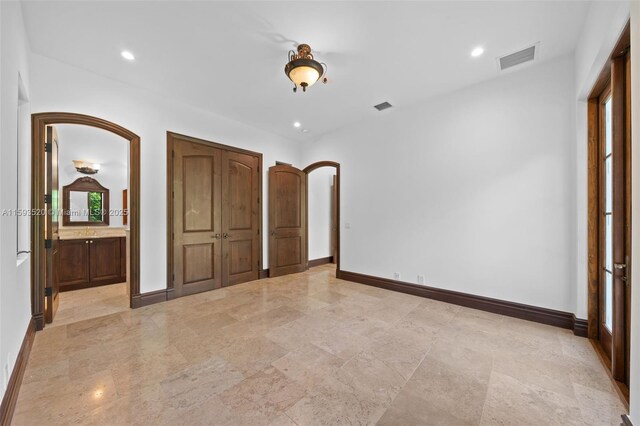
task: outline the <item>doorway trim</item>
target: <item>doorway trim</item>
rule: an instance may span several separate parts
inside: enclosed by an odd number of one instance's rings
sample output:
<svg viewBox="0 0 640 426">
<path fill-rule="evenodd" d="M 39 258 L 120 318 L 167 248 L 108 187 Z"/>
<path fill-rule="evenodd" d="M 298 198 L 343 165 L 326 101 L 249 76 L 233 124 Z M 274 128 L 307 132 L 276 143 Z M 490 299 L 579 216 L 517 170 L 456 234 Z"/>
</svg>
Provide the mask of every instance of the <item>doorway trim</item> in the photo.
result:
<svg viewBox="0 0 640 426">
<path fill-rule="evenodd" d="M 341 183 L 340 170 L 340 163 L 329 161 L 320 161 L 311 164 L 304 168 L 303 171 L 307 176 L 306 183 L 307 186 L 306 191 L 307 197 L 306 204 L 307 202 L 306 217 L 306 244 L 307 242 L 306 259 L 307 269 L 309 269 L 309 260 L 308 256 L 309 250 L 309 215 L 308 202 L 309 194 L 308 181 L 309 183 L 308 175 L 313 171 L 319 168 L 326 167 L 334 167 L 336 170 L 336 223 L 337 228 L 336 233 L 336 255 L 337 259 L 333 259 L 336 265 L 336 271 L 340 271 L 340 235 L 341 231 L 340 212 L 340 187 Z"/>
<path fill-rule="evenodd" d="M 65 112 L 47 112 L 32 114 L 32 162 L 31 203 L 32 211 L 41 212 L 46 208 L 44 197 L 45 193 L 45 152 L 44 147 L 46 131 L 46 126 L 58 124 L 71 124 L 82 125 L 102 129 L 115 134 L 129 141 L 129 168 L 130 172 L 129 193 L 130 197 L 129 216 L 130 239 L 129 246 L 130 255 L 129 298 L 129 305 L 133 308 L 133 298 L 140 295 L 140 209 L 140 137 L 129 130 L 116 124 L 103 119 L 87 115 Z M 44 240 L 45 216 L 36 214 L 31 217 L 31 293 L 32 314 L 37 330 L 42 330 L 45 325 L 44 311 L 46 258 Z"/>
</svg>

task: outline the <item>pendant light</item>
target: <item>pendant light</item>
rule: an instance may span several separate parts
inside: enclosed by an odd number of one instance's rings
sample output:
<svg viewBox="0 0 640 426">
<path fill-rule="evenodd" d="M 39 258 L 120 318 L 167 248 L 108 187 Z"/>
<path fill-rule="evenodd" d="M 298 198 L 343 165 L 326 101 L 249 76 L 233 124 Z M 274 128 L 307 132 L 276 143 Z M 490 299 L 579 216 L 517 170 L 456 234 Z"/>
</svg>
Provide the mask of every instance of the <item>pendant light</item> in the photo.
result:
<svg viewBox="0 0 640 426">
<path fill-rule="evenodd" d="M 297 48 L 297 53 L 291 49 L 289 52 L 289 61 L 285 66 L 285 73 L 294 84 L 293 92 L 296 92 L 298 87 L 302 87 L 303 92 L 319 80 L 322 79 L 323 83 L 327 83 L 326 72 L 326 64 L 318 62 L 314 58 L 309 45 L 305 44 L 300 44 Z"/>
</svg>

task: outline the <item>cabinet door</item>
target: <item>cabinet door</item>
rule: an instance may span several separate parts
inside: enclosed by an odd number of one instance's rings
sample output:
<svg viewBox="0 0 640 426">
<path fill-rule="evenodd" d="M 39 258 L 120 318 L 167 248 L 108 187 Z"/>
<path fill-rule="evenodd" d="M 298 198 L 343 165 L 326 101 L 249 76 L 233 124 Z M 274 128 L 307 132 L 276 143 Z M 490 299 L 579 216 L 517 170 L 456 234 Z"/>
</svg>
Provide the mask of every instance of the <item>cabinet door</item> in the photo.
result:
<svg viewBox="0 0 640 426">
<path fill-rule="evenodd" d="M 126 270 L 126 258 L 127 250 L 126 241 L 126 237 L 121 237 L 120 240 L 120 266 L 121 282 L 125 282 L 127 281 Z"/>
<path fill-rule="evenodd" d="M 81 239 L 75 240 L 60 240 L 58 245 L 57 262 L 57 270 L 59 283 L 61 290 L 66 290 L 88 285 L 90 279 L 89 274 L 89 240 Z"/>
<path fill-rule="evenodd" d="M 121 277 L 120 238 L 94 238 L 89 241 L 89 260 L 90 280 L 92 285 L 103 283 L 116 283 L 120 281 Z"/>
</svg>

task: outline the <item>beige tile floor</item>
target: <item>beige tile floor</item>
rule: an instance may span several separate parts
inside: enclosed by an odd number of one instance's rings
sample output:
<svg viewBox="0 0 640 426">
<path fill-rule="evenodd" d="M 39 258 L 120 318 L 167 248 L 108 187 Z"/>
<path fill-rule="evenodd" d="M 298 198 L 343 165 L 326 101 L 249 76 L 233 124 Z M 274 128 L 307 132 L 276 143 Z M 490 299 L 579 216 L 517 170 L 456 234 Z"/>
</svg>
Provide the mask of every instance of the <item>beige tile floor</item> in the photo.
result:
<svg viewBox="0 0 640 426">
<path fill-rule="evenodd" d="M 253 282 L 142 308 L 49 328 L 37 334 L 14 417 L 14 425 L 68 424 L 125 425 L 314 425 L 318 424 L 445 425 L 479 424 L 484 425 L 618 425 L 625 410 L 588 340 L 573 336 L 569 331 L 334 279 L 333 266 L 323 266 L 301 274 Z"/>
<path fill-rule="evenodd" d="M 126 283 L 115 284 L 79 290 L 64 292 L 59 293 L 59 307 L 53 322 L 49 327 L 55 327 L 93 318 L 99 317 L 129 310 L 129 298 L 127 294 Z"/>
</svg>

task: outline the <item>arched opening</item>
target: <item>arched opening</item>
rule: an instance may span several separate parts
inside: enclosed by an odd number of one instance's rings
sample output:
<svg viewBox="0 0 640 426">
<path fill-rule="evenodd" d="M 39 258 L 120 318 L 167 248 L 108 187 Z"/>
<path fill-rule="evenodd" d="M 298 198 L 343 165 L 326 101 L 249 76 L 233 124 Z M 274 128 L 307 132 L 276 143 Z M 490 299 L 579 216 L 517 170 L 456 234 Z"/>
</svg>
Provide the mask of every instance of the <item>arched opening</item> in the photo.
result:
<svg viewBox="0 0 640 426">
<path fill-rule="evenodd" d="M 32 114 L 32 195 L 31 208 L 34 213 L 31 218 L 31 292 L 32 314 L 38 330 L 43 329 L 45 324 L 45 297 L 51 297 L 51 291 L 46 286 L 46 280 L 48 263 L 52 262 L 51 257 L 46 255 L 51 243 L 45 239 L 45 228 L 48 216 L 54 212 L 50 203 L 50 194 L 46 194 L 47 126 L 59 124 L 77 124 L 105 130 L 123 138 L 129 142 L 129 203 L 127 216 L 129 229 L 129 256 L 130 262 L 129 279 L 129 306 L 134 308 L 134 300 L 140 293 L 139 271 L 140 257 L 140 219 L 139 212 L 140 190 L 140 138 L 134 133 L 116 124 L 99 118 L 81 114 L 69 113 L 52 112 Z"/>
<path fill-rule="evenodd" d="M 334 212 L 332 212 L 333 220 L 332 226 L 335 226 L 334 239 L 332 245 L 335 247 L 332 251 L 333 262 L 336 266 L 336 271 L 340 270 L 340 164 L 332 161 L 319 161 L 311 164 L 302 170 L 307 176 L 306 183 L 307 181 L 307 216 L 306 235 L 307 248 L 306 252 L 307 256 L 307 267 L 315 265 L 309 265 L 310 259 L 310 246 L 309 201 L 310 197 L 309 184 L 310 181 L 309 176 L 313 171 L 323 168 L 329 167 L 335 169 L 335 182 L 332 196 L 332 200 Z"/>
</svg>

